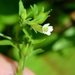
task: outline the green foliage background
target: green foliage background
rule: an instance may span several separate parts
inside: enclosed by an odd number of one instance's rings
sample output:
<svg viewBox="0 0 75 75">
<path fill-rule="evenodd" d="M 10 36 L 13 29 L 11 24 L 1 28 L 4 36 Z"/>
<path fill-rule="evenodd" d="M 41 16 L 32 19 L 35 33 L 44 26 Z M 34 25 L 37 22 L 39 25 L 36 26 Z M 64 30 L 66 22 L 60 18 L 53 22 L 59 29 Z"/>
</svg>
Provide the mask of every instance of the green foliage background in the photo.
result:
<svg viewBox="0 0 75 75">
<path fill-rule="evenodd" d="M 31 57 L 27 60 L 27 64 L 26 64 L 30 69 L 36 73 L 36 75 L 75 75 L 75 0 L 23 0 L 24 5 L 28 12 L 32 11 L 31 10 L 29 7 L 31 6 L 29 5 L 37 4 L 37 5 L 39 9 L 40 10 L 43 5 L 45 7 L 45 11 L 51 9 L 52 9 L 52 12 L 50 14 L 51 16 L 47 19 L 45 23 L 49 23 L 54 27 L 54 31 L 53 31 L 51 36 L 47 36 L 42 34 L 33 32 L 34 39 L 40 38 L 38 39 L 46 38 L 46 40 L 40 43 L 35 45 L 35 48 L 40 48 L 41 46 L 44 50 L 44 52 Z M 18 0 L 0 0 L 0 32 L 4 34 L 12 37 L 13 38 L 17 27 L 18 19 Z M 2 53 L 12 58 L 17 61 L 18 61 L 18 54 L 17 50 L 16 50 L 10 46 L 0 46 L 0 53 Z M 5 38 L 0 37 L 0 41 L 1 40 Z"/>
</svg>

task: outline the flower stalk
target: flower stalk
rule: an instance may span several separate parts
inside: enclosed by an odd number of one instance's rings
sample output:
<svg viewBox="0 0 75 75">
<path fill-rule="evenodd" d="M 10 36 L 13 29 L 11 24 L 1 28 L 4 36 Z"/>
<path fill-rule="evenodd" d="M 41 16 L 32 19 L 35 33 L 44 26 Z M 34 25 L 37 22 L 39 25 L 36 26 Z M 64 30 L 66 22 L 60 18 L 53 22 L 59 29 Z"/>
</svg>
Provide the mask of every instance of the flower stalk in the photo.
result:
<svg viewBox="0 0 75 75">
<path fill-rule="evenodd" d="M 35 14 L 33 16 L 35 17 L 33 19 L 29 18 L 29 16 L 26 11 L 27 11 L 24 7 L 22 1 L 23 0 L 20 0 L 19 3 L 19 18 L 20 24 L 19 28 L 22 30 L 25 36 L 26 37 L 21 38 L 27 40 L 25 41 L 26 42 L 22 41 L 21 47 L 18 41 L 17 44 L 17 46 L 19 50 L 19 61 L 18 68 L 16 74 L 17 75 L 23 75 L 23 71 L 25 67 L 26 60 L 28 57 L 29 56 L 32 54 L 36 54 L 38 52 L 42 52 L 42 50 L 40 49 L 38 49 L 34 51 L 32 50 L 34 49 L 33 44 L 35 42 L 32 38 L 30 34 L 28 32 L 26 28 L 28 24 L 30 26 L 29 29 L 32 28 L 35 32 L 39 31 L 38 32 L 48 35 L 51 35 L 52 30 L 53 32 L 53 27 L 48 25 L 51 25 L 49 23 L 42 25 L 44 26 L 40 25 L 49 17 L 48 13 L 49 15 L 50 11 L 46 12 L 44 12 L 44 8 L 43 7 L 41 11 L 40 12 L 40 14 L 37 7 L 34 3 L 34 6 L 31 6 L 32 12 Z M 16 39 L 17 38 L 18 40 L 18 36 L 19 32 L 17 31 Z M 28 51 L 29 49 L 30 51 L 31 52 Z"/>
</svg>

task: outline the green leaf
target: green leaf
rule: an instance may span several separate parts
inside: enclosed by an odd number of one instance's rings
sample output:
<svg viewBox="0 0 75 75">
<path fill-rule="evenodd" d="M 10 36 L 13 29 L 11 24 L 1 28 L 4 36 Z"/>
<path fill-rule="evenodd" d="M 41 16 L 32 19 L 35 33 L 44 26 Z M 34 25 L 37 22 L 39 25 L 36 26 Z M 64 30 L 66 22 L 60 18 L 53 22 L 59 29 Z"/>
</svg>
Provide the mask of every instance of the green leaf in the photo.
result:
<svg viewBox="0 0 75 75">
<path fill-rule="evenodd" d="M 45 38 L 43 39 L 37 39 L 32 41 L 33 44 L 37 44 L 42 42 L 46 40 Z"/>
<path fill-rule="evenodd" d="M 12 45 L 12 42 L 9 40 L 0 40 L 0 45 Z"/>
<path fill-rule="evenodd" d="M 27 18 L 27 16 L 26 9 L 25 9 L 22 1 L 20 0 L 19 5 L 19 15 L 20 17 L 24 22 L 25 18 Z"/>
<path fill-rule="evenodd" d="M 44 52 L 44 50 L 42 49 L 38 49 L 36 50 L 35 50 L 31 53 L 30 53 L 28 57 L 32 55 L 35 55 L 39 53 Z"/>
<path fill-rule="evenodd" d="M 34 45 L 35 48 L 38 48 L 45 47 L 50 44 L 51 44 L 58 39 L 58 35 L 54 33 L 52 33 L 51 36 L 45 36 L 40 38 L 40 39 L 45 38 L 45 40 L 39 43 L 35 44 Z"/>
<path fill-rule="evenodd" d="M 45 51 L 41 49 L 36 49 L 38 50 L 35 50 L 31 53 L 33 54 L 37 54 Z"/>
<path fill-rule="evenodd" d="M 54 51 L 58 51 L 71 46 L 73 45 L 72 42 L 64 38 L 60 39 L 54 44 L 52 48 Z"/>
<path fill-rule="evenodd" d="M 75 28 L 73 27 L 71 27 L 65 31 L 64 34 L 65 36 L 70 37 L 74 36 L 75 34 Z"/>
<path fill-rule="evenodd" d="M 23 2 L 20 0 L 19 3 L 19 15 L 21 15 L 24 9 Z"/>
<path fill-rule="evenodd" d="M 10 45 L 17 49 L 18 49 L 14 43 L 12 41 L 8 40 L 0 40 L 0 45 Z"/>
<path fill-rule="evenodd" d="M 0 22 L 5 25 L 15 25 L 13 24 L 18 22 L 18 15 L 16 14 L 12 14 L 14 15 L 0 15 Z"/>
</svg>

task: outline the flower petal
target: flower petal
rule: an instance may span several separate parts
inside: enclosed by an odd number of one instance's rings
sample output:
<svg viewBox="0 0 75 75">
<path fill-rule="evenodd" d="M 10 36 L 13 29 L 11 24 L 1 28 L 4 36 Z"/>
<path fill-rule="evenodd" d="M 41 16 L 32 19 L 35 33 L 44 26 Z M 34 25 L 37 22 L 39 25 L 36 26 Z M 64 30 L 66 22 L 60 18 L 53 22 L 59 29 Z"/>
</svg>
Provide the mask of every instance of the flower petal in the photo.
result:
<svg viewBox="0 0 75 75">
<path fill-rule="evenodd" d="M 44 23 L 43 28 L 50 26 L 49 25 L 51 24 L 49 23 L 45 24 Z"/>
<path fill-rule="evenodd" d="M 53 30 L 53 26 L 49 26 L 48 29 L 51 33 Z"/>
<path fill-rule="evenodd" d="M 48 26 L 51 24 L 49 23 L 45 24 L 44 25 L 42 28 L 42 32 L 47 35 L 51 35 L 51 33 L 53 30 L 53 26 Z"/>
</svg>

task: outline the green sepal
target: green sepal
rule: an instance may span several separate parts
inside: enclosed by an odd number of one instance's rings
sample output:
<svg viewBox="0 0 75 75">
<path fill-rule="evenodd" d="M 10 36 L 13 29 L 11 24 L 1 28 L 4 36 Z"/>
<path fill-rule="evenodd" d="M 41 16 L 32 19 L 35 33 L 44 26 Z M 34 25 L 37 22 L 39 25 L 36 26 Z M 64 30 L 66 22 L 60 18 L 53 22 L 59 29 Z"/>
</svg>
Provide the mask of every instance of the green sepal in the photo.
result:
<svg viewBox="0 0 75 75">
<path fill-rule="evenodd" d="M 39 14 L 34 20 L 36 23 L 41 24 L 45 22 L 45 20 L 50 16 L 48 15 L 50 12 L 49 10 L 48 12 L 42 13 Z"/>
<path fill-rule="evenodd" d="M 34 15 L 34 17 L 35 19 L 38 14 L 38 8 L 36 4 L 35 3 L 32 7 L 30 4 L 31 10 L 32 8 Z"/>
<path fill-rule="evenodd" d="M 31 23 L 30 21 L 30 24 L 34 31 L 37 33 L 37 31 L 41 33 L 42 33 L 42 26 L 32 21 Z"/>
<path fill-rule="evenodd" d="M 39 24 L 41 24 L 45 22 L 45 21 L 49 16 L 49 14 L 51 11 L 44 12 L 44 6 L 41 11 L 37 16 L 36 19 L 35 17 L 33 21 Z"/>
</svg>

